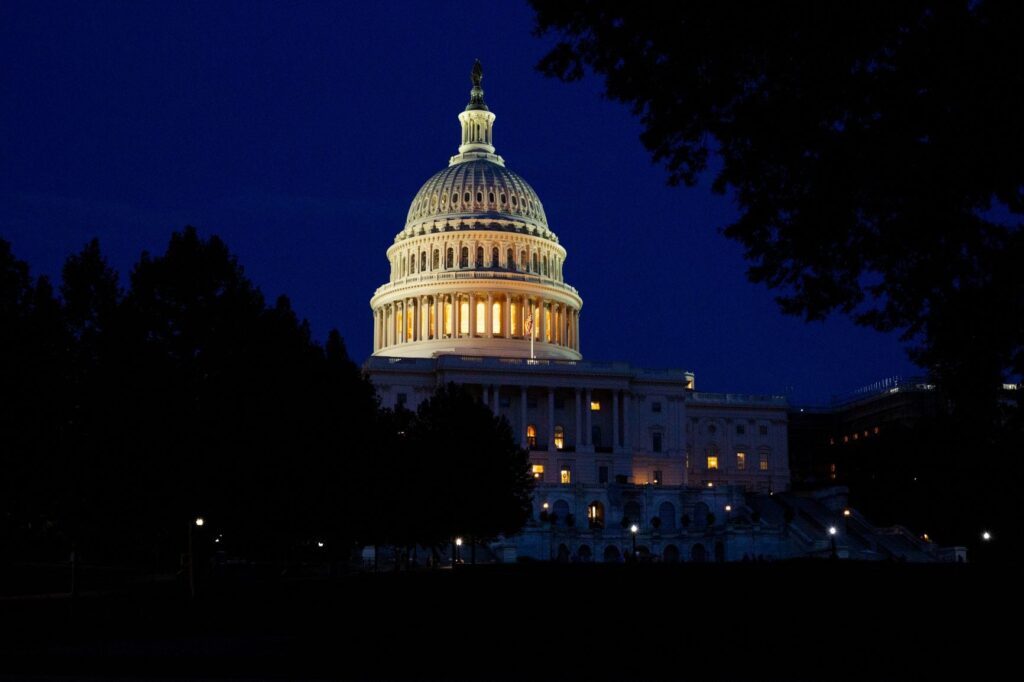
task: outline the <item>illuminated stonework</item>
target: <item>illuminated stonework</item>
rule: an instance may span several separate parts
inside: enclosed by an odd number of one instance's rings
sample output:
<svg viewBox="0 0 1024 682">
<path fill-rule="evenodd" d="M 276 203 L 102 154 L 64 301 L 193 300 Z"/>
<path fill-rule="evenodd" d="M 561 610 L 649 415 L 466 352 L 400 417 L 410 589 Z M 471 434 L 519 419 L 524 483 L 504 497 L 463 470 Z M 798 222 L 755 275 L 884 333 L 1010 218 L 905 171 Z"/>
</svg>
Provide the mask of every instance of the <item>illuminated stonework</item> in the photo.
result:
<svg viewBox="0 0 1024 682">
<path fill-rule="evenodd" d="M 534 357 L 542 359 L 580 360 L 579 313 L 583 302 L 575 289 L 564 282 L 563 273 L 566 251 L 549 228 L 540 199 L 526 181 L 507 168 L 491 142 L 495 115 L 486 108 L 476 71 L 469 105 L 459 116 L 462 132 L 458 153 L 415 194 L 405 225 L 386 254 L 391 266 L 390 282 L 378 288 L 370 302 L 374 317 L 374 355 L 423 359 L 445 354 L 530 358 L 532 333 Z"/>
</svg>

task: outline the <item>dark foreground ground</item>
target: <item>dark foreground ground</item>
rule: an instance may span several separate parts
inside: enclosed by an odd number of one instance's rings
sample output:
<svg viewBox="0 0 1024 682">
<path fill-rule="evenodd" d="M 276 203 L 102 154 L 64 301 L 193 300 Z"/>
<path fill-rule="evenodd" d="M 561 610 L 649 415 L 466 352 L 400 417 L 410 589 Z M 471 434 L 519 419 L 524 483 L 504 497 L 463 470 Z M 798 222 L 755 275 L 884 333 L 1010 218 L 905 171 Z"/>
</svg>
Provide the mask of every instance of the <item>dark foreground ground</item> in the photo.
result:
<svg viewBox="0 0 1024 682">
<path fill-rule="evenodd" d="M 351 575 L 332 578 L 248 578 L 206 582 L 193 602 L 174 580 L 136 583 L 130 588 L 87 591 L 79 597 L 0 598 L 0 675 L 20 678 L 245 679 L 651 679 L 1002 679 L 1016 674 L 1002 665 L 1021 658 L 1019 570 L 1015 567 L 963 565 L 923 566 L 822 561 L 766 564 L 460 566 L 457 570 Z"/>
</svg>

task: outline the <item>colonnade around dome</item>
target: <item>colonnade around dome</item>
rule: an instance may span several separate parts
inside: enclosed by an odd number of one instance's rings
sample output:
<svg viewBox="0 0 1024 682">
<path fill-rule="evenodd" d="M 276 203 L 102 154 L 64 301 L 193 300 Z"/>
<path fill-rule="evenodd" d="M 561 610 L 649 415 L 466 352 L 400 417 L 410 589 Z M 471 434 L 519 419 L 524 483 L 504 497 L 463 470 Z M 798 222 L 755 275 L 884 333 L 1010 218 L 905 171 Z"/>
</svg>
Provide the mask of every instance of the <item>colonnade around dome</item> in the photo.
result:
<svg viewBox="0 0 1024 682">
<path fill-rule="evenodd" d="M 448 339 L 516 339 L 528 342 L 532 334 L 534 342 L 558 346 L 579 354 L 579 309 L 563 302 L 531 295 L 489 291 L 475 286 L 470 290 L 404 296 L 380 305 L 374 311 L 374 353 L 380 355 L 405 344 Z"/>
</svg>

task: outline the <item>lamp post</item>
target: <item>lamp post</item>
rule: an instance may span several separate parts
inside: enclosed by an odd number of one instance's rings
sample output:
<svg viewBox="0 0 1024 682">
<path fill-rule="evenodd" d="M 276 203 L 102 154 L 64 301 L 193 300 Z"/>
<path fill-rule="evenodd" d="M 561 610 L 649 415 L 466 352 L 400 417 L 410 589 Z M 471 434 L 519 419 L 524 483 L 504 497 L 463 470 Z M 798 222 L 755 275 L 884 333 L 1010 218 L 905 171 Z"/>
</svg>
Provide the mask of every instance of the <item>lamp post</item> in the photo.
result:
<svg viewBox="0 0 1024 682">
<path fill-rule="evenodd" d="M 195 595 L 194 559 L 193 546 L 193 525 L 197 527 L 202 527 L 205 522 L 203 517 L 197 517 L 188 523 L 188 567 L 189 581 L 190 597 L 194 599 Z"/>
<path fill-rule="evenodd" d="M 461 537 L 456 537 L 453 542 L 452 563 L 452 568 L 454 569 L 459 559 L 459 552 L 462 545 L 463 541 Z"/>
<path fill-rule="evenodd" d="M 635 562 L 637 558 L 636 537 L 639 529 L 637 524 L 632 524 L 630 527 L 632 538 L 632 556 Z"/>
</svg>

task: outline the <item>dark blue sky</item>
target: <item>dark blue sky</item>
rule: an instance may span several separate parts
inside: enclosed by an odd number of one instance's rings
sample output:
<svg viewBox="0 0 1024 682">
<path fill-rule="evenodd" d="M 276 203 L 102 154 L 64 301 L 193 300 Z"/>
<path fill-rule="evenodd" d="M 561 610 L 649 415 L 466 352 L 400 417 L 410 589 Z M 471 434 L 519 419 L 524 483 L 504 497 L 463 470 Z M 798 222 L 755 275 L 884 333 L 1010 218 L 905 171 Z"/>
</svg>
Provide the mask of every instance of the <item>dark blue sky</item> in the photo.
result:
<svg viewBox="0 0 1024 682">
<path fill-rule="evenodd" d="M 533 67 L 553 41 L 532 37 L 532 13 L 526 5 L 423 2 L 370 3 L 11 2 L 0 3 L 0 233 L 38 273 L 58 274 L 63 259 L 95 235 L 123 276 L 143 249 L 162 253 L 171 231 L 189 224 L 222 237 L 269 299 L 285 292 L 322 340 L 330 327 L 339 327 L 355 359 L 370 353 L 373 323 L 367 300 L 388 275 L 385 251 L 403 225 L 409 203 L 422 183 L 445 164 L 459 142 L 458 114 L 468 99 L 473 58 L 483 61 L 487 103 L 497 115 L 494 143 L 511 168 L 527 178 L 542 199 L 551 226 L 569 252 L 564 276 L 583 296 L 581 340 L 584 358 L 694 370 L 700 390 L 787 393 L 797 402 L 819 402 L 886 376 L 915 373 L 896 338 L 857 327 L 842 317 L 811 325 L 779 313 L 769 291 L 746 282 L 741 249 L 718 232 L 735 214 L 729 198 L 711 195 L 706 182 L 694 189 L 670 188 L 638 140 L 639 125 L 624 106 L 603 99 L 597 77 L 569 85 L 543 78 Z"/>
</svg>

